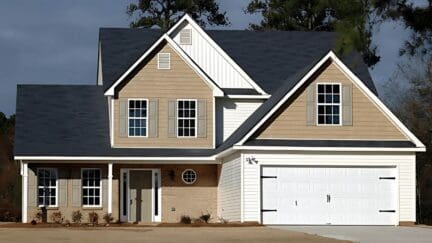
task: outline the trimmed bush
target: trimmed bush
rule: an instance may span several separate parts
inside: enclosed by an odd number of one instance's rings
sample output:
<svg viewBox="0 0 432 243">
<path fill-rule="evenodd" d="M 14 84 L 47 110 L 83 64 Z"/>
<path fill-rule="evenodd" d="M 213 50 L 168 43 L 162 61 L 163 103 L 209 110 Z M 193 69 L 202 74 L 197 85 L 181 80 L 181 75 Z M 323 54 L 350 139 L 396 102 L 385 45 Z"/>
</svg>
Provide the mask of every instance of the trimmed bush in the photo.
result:
<svg viewBox="0 0 432 243">
<path fill-rule="evenodd" d="M 72 214 L 72 222 L 75 223 L 81 223 L 82 219 L 82 212 L 81 214 L 80 210 L 76 210 L 78 211 L 73 211 Z"/>
<path fill-rule="evenodd" d="M 190 217 L 186 215 L 182 215 L 180 221 L 180 223 L 185 224 L 191 224 L 192 221 Z"/>
</svg>

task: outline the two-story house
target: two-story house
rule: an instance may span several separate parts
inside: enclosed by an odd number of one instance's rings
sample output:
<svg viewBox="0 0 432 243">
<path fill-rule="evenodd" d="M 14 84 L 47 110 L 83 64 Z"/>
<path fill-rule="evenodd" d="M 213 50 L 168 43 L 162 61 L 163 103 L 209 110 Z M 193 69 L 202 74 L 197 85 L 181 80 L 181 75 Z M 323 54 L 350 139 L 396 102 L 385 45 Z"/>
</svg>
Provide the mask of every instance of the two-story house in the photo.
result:
<svg viewBox="0 0 432 243">
<path fill-rule="evenodd" d="M 253 221 L 268 224 L 394 225 L 416 221 L 416 152 L 425 151 L 425 147 L 378 98 L 376 88 L 360 55 L 355 52 L 339 56 L 332 51 L 336 44 L 336 34 L 327 32 L 241 31 L 211 30 L 204 31 L 187 15 L 167 31 L 148 29 L 100 28 L 97 79 L 95 85 L 18 85 L 15 159 L 21 162 L 23 222 L 30 222 L 41 207 L 47 208 L 48 215 L 59 210 L 67 220 L 74 211 L 104 213 L 111 213 L 115 219 L 124 222 L 178 222 L 183 214 L 195 218 L 210 212 L 214 221 L 221 219 L 242 222 Z"/>
</svg>

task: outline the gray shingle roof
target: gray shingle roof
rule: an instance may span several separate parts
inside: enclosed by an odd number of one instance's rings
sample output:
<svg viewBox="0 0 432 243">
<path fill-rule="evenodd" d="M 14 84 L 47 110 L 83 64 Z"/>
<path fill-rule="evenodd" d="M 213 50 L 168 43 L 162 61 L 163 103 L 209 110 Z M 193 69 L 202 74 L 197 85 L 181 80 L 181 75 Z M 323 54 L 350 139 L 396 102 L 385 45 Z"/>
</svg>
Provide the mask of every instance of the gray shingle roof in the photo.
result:
<svg viewBox="0 0 432 243">
<path fill-rule="evenodd" d="M 284 82 L 288 78 L 298 70 L 308 65 L 318 57 L 322 57 L 335 47 L 337 34 L 332 32 L 310 32 L 288 31 L 264 31 L 260 32 L 244 30 L 205 30 L 208 34 L 257 84 L 270 94 L 274 93 Z M 150 29 L 106 28 L 101 28 L 99 37 L 102 45 L 102 66 L 105 91 L 116 80 L 163 34 L 160 30 Z M 375 93 L 376 89 L 369 74 L 367 67 L 358 53 L 354 52 L 341 57 L 342 61 Z"/>
<path fill-rule="evenodd" d="M 100 33 L 104 81 L 104 87 L 81 85 L 19 85 L 17 96 L 17 113 L 15 147 L 15 155 L 28 156 L 162 156 L 209 156 L 227 149 L 244 137 L 247 132 L 260 121 L 277 102 L 334 46 L 335 34 L 331 33 L 279 32 L 222 31 L 211 30 L 206 32 L 266 91 L 273 95 L 262 105 L 221 145 L 215 149 L 143 149 L 111 148 L 109 138 L 109 126 L 107 100 L 102 93 L 163 34 L 158 30 L 101 28 Z M 352 53 L 341 58 L 362 80 L 372 91 L 377 92 L 366 67 L 357 53 Z M 250 90 L 234 89 L 224 89 L 225 94 L 256 94 Z M 303 146 L 304 144 L 293 141 L 289 146 Z M 362 142 L 362 146 L 375 146 L 375 143 Z M 322 140 L 320 144 L 334 145 Z M 405 144 L 408 148 L 412 145 Z"/>
<path fill-rule="evenodd" d="M 94 156 L 169 156 L 209 156 L 215 152 L 211 149 L 143 149 L 111 148 L 110 144 L 107 100 L 104 96 L 102 87 L 86 85 L 18 85 L 17 100 L 15 146 L 15 155 L 26 156 Z"/>
</svg>

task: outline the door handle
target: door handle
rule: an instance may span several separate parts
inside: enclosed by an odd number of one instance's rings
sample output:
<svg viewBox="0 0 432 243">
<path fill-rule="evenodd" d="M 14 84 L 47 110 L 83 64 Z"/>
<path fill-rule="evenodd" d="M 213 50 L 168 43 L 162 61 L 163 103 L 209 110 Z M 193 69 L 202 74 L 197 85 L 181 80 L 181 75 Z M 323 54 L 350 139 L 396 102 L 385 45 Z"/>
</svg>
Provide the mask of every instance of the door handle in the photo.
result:
<svg viewBox="0 0 432 243">
<path fill-rule="evenodd" d="M 329 193 L 328 197 L 329 195 L 329 204 L 331 201 L 331 195 Z"/>
<path fill-rule="evenodd" d="M 326 202 L 329 203 L 330 203 L 331 198 L 329 193 L 328 195 L 327 193 L 326 198 Z"/>
<path fill-rule="evenodd" d="M 296 199 L 295 202 L 295 206 L 299 205 L 298 204 Z"/>
</svg>

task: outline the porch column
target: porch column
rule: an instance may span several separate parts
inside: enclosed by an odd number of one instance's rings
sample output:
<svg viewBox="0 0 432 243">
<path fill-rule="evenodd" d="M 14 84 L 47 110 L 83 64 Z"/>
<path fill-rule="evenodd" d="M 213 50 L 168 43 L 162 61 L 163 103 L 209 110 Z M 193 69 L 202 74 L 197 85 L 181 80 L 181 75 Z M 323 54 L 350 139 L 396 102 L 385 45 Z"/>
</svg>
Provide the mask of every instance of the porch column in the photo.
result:
<svg viewBox="0 0 432 243">
<path fill-rule="evenodd" d="M 23 223 L 27 223 L 27 215 L 28 207 L 27 209 L 28 203 L 28 164 L 21 161 L 21 167 L 22 185 L 22 221 Z"/>
<path fill-rule="evenodd" d="M 111 162 L 109 163 L 108 164 L 108 213 L 112 213 L 112 182 L 113 174 L 112 176 L 113 163 Z"/>
</svg>

